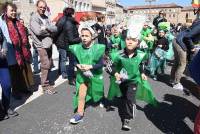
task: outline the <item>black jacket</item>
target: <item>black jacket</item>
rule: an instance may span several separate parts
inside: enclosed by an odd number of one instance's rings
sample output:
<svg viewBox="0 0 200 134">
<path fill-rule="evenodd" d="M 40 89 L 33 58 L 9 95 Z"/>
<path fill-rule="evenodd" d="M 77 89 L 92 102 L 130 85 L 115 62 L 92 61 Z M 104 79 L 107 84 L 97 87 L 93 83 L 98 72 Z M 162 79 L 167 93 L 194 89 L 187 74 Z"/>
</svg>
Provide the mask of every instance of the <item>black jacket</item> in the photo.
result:
<svg viewBox="0 0 200 134">
<path fill-rule="evenodd" d="M 161 45 L 162 45 L 162 48 L 160 49 L 164 49 L 162 50 L 167 51 L 169 48 L 169 44 L 168 40 L 164 37 L 160 37 L 160 39 L 159 37 L 156 43 L 156 46 Z"/>
<path fill-rule="evenodd" d="M 194 48 L 193 44 L 194 40 L 195 42 L 200 41 L 199 35 L 200 33 L 200 19 L 196 21 L 195 21 L 190 28 L 187 29 L 181 32 L 177 35 L 176 40 L 177 44 L 181 46 L 180 47 L 185 51 L 188 51 L 189 49 L 189 51 Z"/>
<path fill-rule="evenodd" d="M 69 45 L 71 45 L 76 44 L 81 42 L 81 38 L 79 36 L 77 25 L 78 24 L 75 20 L 75 19 L 71 17 L 64 16 L 59 20 L 58 21 L 56 25 L 58 29 L 57 33 L 54 36 L 54 42 L 58 48 L 64 49 L 68 50 Z"/>
<path fill-rule="evenodd" d="M 103 44 L 106 45 L 106 49 L 107 47 L 107 42 L 108 44 L 106 37 L 105 26 L 102 26 L 97 23 L 92 26 L 92 28 L 96 31 L 97 31 L 98 35 L 97 39 L 98 37 L 98 42 L 99 44 Z"/>
<path fill-rule="evenodd" d="M 165 18 L 158 16 L 156 17 L 155 17 L 153 21 L 153 25 L 157 28 L 158 28 L 158 24 L 161 22 L 167 22 L 167 20 Z"/>
</svg>

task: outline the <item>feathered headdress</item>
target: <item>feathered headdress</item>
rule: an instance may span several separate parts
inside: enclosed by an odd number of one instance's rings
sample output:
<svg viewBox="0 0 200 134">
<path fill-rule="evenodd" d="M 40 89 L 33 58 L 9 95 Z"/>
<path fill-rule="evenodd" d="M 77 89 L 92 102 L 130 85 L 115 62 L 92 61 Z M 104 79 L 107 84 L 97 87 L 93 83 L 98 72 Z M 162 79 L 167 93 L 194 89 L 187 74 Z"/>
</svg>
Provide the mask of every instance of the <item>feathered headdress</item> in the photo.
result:
<svg viewBox="0 0 200 134">
<path fill-rule="evenodd" d="M 81 22 L 79 26 L 79 32 L 84 28 L 88 29 L 91 33 L 93 37 L 95 37 L 97 33 L 95 31 L 92 27 L 95 23 L 96 22 L 88 21 L 84 21 L 86 22 Z"/>
<path fill-rule="evenodd" d="M 135 38 L 139 39 L 140 37 L 140 33 L 143 27 L 145 22 L 146 22 L 146 17 L 141 15 L 135 15 L 131 16 L 128 20 L 127 25 L 128 32 L 127 30 L 127 37 L 131 38 Z"/>
</svg>

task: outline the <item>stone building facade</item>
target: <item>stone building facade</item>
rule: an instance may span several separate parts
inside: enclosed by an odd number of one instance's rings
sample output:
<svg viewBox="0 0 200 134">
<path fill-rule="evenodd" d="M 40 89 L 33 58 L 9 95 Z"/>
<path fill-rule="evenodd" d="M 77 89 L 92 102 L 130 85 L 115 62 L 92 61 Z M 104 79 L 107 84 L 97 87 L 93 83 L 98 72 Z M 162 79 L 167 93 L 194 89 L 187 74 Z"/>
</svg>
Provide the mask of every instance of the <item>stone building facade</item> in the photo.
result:
<svg viewBox="0 0 200 134">
<path fill-rule="evenodd" d="M 196 17 L 193 12 L 193 8 L 191 6 L 189 7 L 183 7 L 179 5 L 172 3 L 170 4 L 166 4 L 154 5 L 148 6 L 150 5 L 138 6 L 132 6 L 127 8 L 128 12 L 129 17 L 130 16 L 135 14 L 140 15 L 144 15 L 144 14 L 152 21 L 158 14 L 160 10 L 163 10 L 166 14 L 166 19 L 170 22 L 175 24 L 180 23 L 184 24 L 185 23 L 192 23 L 192 22 Z"/>
<path fill-rule="evenodd" d="M 126 19 L 126 14 L 125 10 L 123 6 L 119 4 L 116 4 L 115 13 L 115 19 L 116 23 L 120 23 L 121 22 L 125 19 Z"/>
<path fill-rule="evenodd" d="M 166 18 L 169 22 L 177 24 L 179 21 L 179 16 L 181 12 L 181 9 L 184 7 L 175 4 L 173 3 L 169 4 L 152 5 L 136 6 L 128 7 L 128 15 L 135 15 L 133 14 L 139 15 L 143 15 L 145 14 L 149 19 L 151 21 L 157 16 L 160 10 L 164 10 L 164 11 L 166 14 Z"/>
<path fill-rule="evenodd" d="M 92 7 L 91 1 L 89 0 L 46 0 L 48 6 L 48 10 L 47 15 L 49 15 L 51 19 L 55 18 L 58 14 L 58 13 L 62 13 L 63 9 L 66 7 L 72 7 L 77 11 L 75 12 L 86 11 L 91 11 Z M 35 5 L 35 4 L 37 0 L 11 0 L 17 5 L 19 14 L 21 18 L 25 20 L 25 23 L 27 24 L 29 23 L 30 15 L 30 14 L 36 10 Z"/>
<path fill-rule="evenodd" d="M 92 7 L 92 5 L 91 0 L 73 0 L 72 3 L 73 8 L 78 12 L 79 11 L 91 11 Z"/>
<path fill-rule="evenodd" d="M 196 19 L 196 15 L 194 15 L 193 7 L 191 6 L 187 6 L 189 7 L 183 7 L 181 10 L 180 16 L 179 17 L 179 21 L 183 23 L 191 23 Z"/>
<path fill-rule="evenodd" d="M 16 4 L 18 9 L 17 9 L 19 17 L 23 19 L 24 19 L 25 25 L 28 25 L 29 23 L 30 17 L 32 13 L 36 10 L 34 1 L 32 0 L 13 0 L 13 4 L 14 3 Z"/>
<path fill-rule="evenodd" d="M 106 24 L 115 24 L 116 10 L 116 3 L 117 5 L 116 0 L 105 0 L 106 6 Z"/>
</svg>

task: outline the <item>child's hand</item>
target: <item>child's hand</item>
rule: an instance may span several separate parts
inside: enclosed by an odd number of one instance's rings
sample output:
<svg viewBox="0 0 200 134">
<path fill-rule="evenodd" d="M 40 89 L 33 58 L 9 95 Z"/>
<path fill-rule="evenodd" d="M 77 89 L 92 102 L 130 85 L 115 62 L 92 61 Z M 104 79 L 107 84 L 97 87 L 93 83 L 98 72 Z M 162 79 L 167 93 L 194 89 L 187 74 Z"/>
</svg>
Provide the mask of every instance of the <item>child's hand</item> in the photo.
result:
<svg viewBox="0 0 200 134">
<path fill-rule="evenodd" d="M 141 76 L 143 80 L 147 80 L 147 76 L 143 73 L 142 72 Z"/>
<path fill-rule="evenodd" d="M 83 65 L 79 64 L 75 65 L 81 70 L 83 70 Z"/>
<path fill-rule="evenodd" d="M 120 81 L 121 79 L 121 77 L 119 73 L 115 73 L 115 77 L 117 81 Z"/>
<path fill-rule="evenodd" d="M 92 65 L 84 65 L 83 70 L 86 71 L 91 70 L 93 68 Z"/>
</svg>

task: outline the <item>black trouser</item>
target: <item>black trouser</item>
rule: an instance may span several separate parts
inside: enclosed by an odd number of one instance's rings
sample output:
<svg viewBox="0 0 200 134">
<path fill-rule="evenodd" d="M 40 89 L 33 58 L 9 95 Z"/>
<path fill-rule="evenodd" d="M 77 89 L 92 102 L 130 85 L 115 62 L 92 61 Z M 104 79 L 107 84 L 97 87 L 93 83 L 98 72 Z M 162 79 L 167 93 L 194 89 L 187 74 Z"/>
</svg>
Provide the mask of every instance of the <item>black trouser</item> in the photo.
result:
<svg viewBox="0 0 200 134">
<path fill-rule="evenodd" d="M 124 82 L 120 84 L 120 88 L 122 95 L 119 106 L 118 110 L 119 112 L 119 114 L 122 120 L 127 119 L 133 119 L 135 115 L 132 114 L 135 114 L 135 110 L 134 108 L 136 101 L 135 97 L 136 93 L 136 84 L 128 82 Z"/>
</svg>

